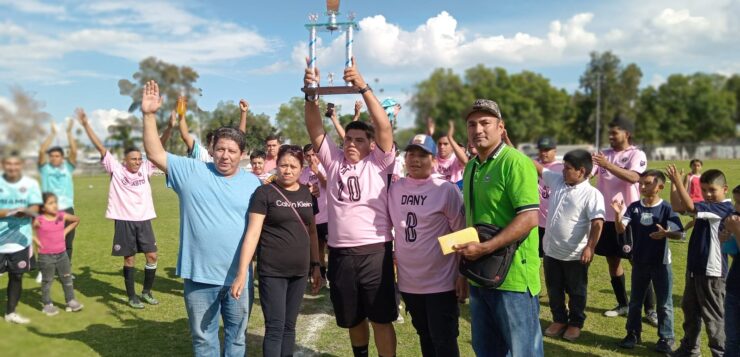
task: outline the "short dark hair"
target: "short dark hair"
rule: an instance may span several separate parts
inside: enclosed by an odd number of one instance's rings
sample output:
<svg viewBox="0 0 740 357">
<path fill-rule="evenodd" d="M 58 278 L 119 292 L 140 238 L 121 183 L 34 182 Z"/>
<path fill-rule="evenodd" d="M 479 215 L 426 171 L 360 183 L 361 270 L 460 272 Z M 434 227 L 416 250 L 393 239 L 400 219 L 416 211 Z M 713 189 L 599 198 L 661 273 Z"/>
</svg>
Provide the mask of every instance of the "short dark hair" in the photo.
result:
<svg viewBox="0 0 740 357">
<path fill-rule="evenodd" d="M 649 169 L 639 175 L 641 176 L 639 177 L 653 177 L 658 180 L 662 183 L 666 183 L 666 179 L 665 175 L 662 171 L 653 169 Z"/>
<path fill-rule="evenodd" d="M 350 121 L 345 127 L 345 132 L 348 132 L 350 130 L 359 130 L 364 131 L 368 139 L 373 140 L 374 140 L 374 133 L 375 135 L 374 129 L 372 126 L 362 121 Z"/>
<path fill-rule="evenodd" d="M 53 198 L 57 198 L 57 197 L 54 193 L 50 192 L 43 192 L 42 195 L 42 204 L 40 207 L 41 213 L 44 213 L 44 208 L 42 207 L 46 204 L 47 200 L 53 197 Z"/>
<path fill-rule="evenodd" d="M 213 132 L 213 143 L 214 147 L 217 142 L 222 139 L 226 139 L 234 141 L 237 145 L 240 151 L 244 152 L 246 144 L 244 133 L 239 130 L 232 127 L 225 126 L 217 129 Z"/>
<path fill-rule="evenodd" d="M 587 151 L 582 149 L 577 149 L 570 151 L 563 156 L 563 161 L 569 164 L 577 170 L 584 168 L 587 176 L 591 173 L 593 167 L 592 158 L 591 154 Z"/>
<path fill-rule="evenodd" d="M 214 135 L 214 131 L 208 131 L 206 134 L 206 145 L 210 146 L 214 143 L 212 142 Z"/>
<path fill-rule="evenodd" d="M 138 148 L 134 147 L 128 147 L 124 149 L 124 156 L 127 156 L 129 153 L 134 152 L 140 152 L 142 151 Z"/>
<path fill-rule="evenodd" d="M 434 133 L 436 134 L 432 136 L 435 138 L 435 142 L 437 142 L 441 139 L 443 138 L 447 138 L 447 132 L 440 132 L 438 133 Z"/>
<path fill-rule="evenodd" d="M 717 169 L 711 169 L 704 172 L 700 177 L 700 183 L 702 183 L 722 186 L 726 186 L 727 184 L 726 178 L 723 172 Z"/>
<path fill-rule="evenodd" d="M 703 165 L 703 162 L 699 159 L 692 159 L 689 164 L 689 166 L 693 166 L 693 164 L 697 162 L 701 165 Z"/>
<path fill-rule="evenodd" d="M 306 144 L 305 146 L 304 144 L 303 150 L 304 154 L 309 151 L 314 149 L 312 144 Z"/>
<path fill-rule="evenodd" d="M 260 150 L 256 150 L 250 154 L 250 160 L 254 160 L 255 159 L 260 158 L 264 160 L 266 158 L 266 154 L 264 151 Z"/>
<path fill-rule="evenodd" d="M 58 146 L 55 146 L 47 150 L 47 154 L 51 155 L 49 154 L 56 152 L 60 153 L 63 157 L 64 156 L 64 152 L 62 148 Z"/>
<path fill-rule="evenodd" d="M 277 140 L 279 144 L 281 142 L 280 137 L 274 134 L 270 134 L 265 138 L 264 143 L 267 144 L 267 142 L 274 140 Z"/>
<path fill-rule="evenodd" d="M 287 145 L 287 144 L 280 147 L 277 155 L 276 162 L 279 162 L 283 157 L 287 155 L 296 158 L 299 162 L 302 168 L 304 160 L 303 152 L 302 148 L 297 145 Z"/>
<path fill-rule="evenodd" d="M 733 190 L 733 192 L 732 190 L 733 195 L 738 194 L 740 194 L 740 185 L 737 185 Z"/>
</svg>

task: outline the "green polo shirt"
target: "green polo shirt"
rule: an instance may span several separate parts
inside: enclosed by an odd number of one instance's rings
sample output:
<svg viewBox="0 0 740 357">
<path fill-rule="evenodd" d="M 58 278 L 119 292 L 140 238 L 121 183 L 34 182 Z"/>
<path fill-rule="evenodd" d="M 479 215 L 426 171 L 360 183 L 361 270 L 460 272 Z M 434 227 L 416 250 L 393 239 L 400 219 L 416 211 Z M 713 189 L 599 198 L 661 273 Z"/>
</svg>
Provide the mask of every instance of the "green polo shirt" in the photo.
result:
<svg viewBox="0 0 740 357">
<path fill-rule="evenodd" d="M 463 188 L 467 225 L 472 226 L 477 223 L 493 224 L 502 228 L 507 226 L 517 214 L 529 210 L 537 210 L 539 206 L 538 177 L 536 170 L 531 160 L 519 151 L 502 143 L 485 161 L 480 162 L 478 158 L 469 161 L 465 168 Z M 512 264 L 504 282 L 498 289 L 517 292 L 529 292 L 534 295 L 539 294 L 541 288 L 539 271 L 540 263 L 538 248 L 539 237 L 535 226 L 516 251 Z"/>
</svg>

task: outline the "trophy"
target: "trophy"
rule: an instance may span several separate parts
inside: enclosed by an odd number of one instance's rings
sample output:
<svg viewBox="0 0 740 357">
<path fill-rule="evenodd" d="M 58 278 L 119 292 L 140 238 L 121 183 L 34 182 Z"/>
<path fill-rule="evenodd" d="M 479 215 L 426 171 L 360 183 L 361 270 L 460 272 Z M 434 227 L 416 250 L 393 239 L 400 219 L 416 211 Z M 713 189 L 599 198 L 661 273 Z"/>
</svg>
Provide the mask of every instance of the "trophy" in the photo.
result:
<svg viewBox="0 0 740 357">
<path fill-rule="evenodd" d="M 345 31 L 345 68 L 352 67 L 353 37 L 354 31 L 359 29 L 356 22 L 354 22 L 355 15 L 351 12 L 348 16 L 348 21 L 342 22 L 338 22 L 339 10 L 339 0 L 327 0 L 327 10 L 326 14 L 328 18 L 326 23 L 318 23 L 319 14 L 309 14 L 310 23 L 305 25 L 309 32 L 309 68 L 315 70 L 317 61 L 316 50 L 317 32 L 320 31 L 333 33 Z M 317 83 L 311 83 L 308 87 L 300 89 L 310 96 L 317 95 L 348 94 L 353 94 L 358 92 L 348 81 L 345 85 L 334 86 L 333 82 L 334 78 L 334 74 L 329 72 L 329 86 L 325 87 L 319 87 Z"/>
</svg>

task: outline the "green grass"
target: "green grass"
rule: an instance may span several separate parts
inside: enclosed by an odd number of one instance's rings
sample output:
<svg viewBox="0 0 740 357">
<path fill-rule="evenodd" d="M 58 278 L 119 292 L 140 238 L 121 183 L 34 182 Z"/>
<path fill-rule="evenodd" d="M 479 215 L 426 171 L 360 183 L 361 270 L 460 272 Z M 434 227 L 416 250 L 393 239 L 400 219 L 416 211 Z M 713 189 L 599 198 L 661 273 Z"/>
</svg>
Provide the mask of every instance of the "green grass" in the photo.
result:
<svg viewBox="0 0 740 357">
<path fill-rule="evenodd" d="M 153 180 L 154 199 L 159 218 L 154 221 L 160 256 L 158 277 L 153 290 L 161 305 L 135 311 L 126 306 L 121 273 L 121 258 L 110 257 L 113 223 L 104 218 L 107 196 L 108 178 L 103 176 L 76 178 L 77 212 L 82 218 L 75 244 L 74 267 L 76 296 L 86 307 L 79 313 L 61 313 L 54 317 L 47 317 L 40 312 L 40 286 L 33 281 L 34 274 L 26 274 L 22 299 L 17 311 L 33 321 L 27 326 L 11 325 L 0 321 L 0 356 L 80 356 L 191 355 L 191 344 L 182 294 L 182 281 L 174 275 L 178 244 L 178 208 L 176 194 L 165 188 L 162 176 Z M 615 305 L 604 258 L 597 256 L 590 269 L 587 317 L 582 337 L 576 344 L 557 339 L 545 338 L 545 355 L 602 356 L 632 355 L 655 355 L 652 349 L 657 338 L 656 329 L 645 324 L 643 334 L 644 344 L 632 351 L 619 350 L 616 344 L 624 335 L 625 318 L 604 318 L 601 313 Z M 346 330 L 337 328 L 333 320 L 327 289 L 316 297 L 306 296 L 299 319 L 297 343 L 304 352 L 318 352 L 326 356 L 352 356 Z M 682 338 L 683 315 L 680 305 L 684 284 L 686 243 L 672 242 L 674 285 L 673 289 L 676 338 Z M 408 315 L 404 315 L 406 323 L 396 324 L 399 356 L 420 356 L 418 340 Z M 248 356 L 260 356 L 264 330 L 261 310 L 256 300 L 248 331 Z M 467 305 L 461 308 L 459 345 L 463 356 L 472 356 L 469 309 Z M 740 161 L 706 161 L 704 168 L 720 168 L 727 174 L 731 187 L 737 184 L 740 173 Z M 546 294 L 542 292 L 540 321 L 545 327 L 551 321 Z M 0 278 L 0 311 L 5 311 L 7 274 Z M 61 287 L 55 282 L 52 299 L 61 307 L 63 302 Z M 702 340 L 704 355 L 709 355 L 704 334 Z M 666 163 L 651 163 L 650 167 L 663 168 Z M 143 257 L 139 257 L 138 268 L 143 269 Z M 688 168 L 688 162 L 677 162 L 681 167 Z M 143 279 L 140 269 L 137 278 L 139 285 Z M 625 263 L 628 277 L 630 265 Z M 370 355 L 378 355 L 372 347 Z"/>
</svg>

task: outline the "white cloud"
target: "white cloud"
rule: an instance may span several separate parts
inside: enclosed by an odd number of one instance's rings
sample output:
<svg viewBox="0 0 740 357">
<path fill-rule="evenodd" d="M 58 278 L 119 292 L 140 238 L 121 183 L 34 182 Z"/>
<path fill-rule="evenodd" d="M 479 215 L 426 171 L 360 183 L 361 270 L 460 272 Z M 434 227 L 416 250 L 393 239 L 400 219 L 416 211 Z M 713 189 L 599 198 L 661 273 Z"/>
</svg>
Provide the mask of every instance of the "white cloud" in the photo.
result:
<svg viewBox="0 0 740 357">
<path fill-rule="evenodd" d="M 654 74 L 650 80 L 649 85 L 657 89 L 660 86 L 665 83 L 667 79 L 663 76 L 659 74 Z"/>
<path fill-rule="evenodd" d="M 63 6 L 52 5 L 46 4 L 36 0 L 0 0 L 0 6 L 8 6 L 13 8 L 18 11 L 26 13 L 37 14 L 43 14 L 62 15 L 66 12 Z"/>
<path fill-rule="evenodd" d="M 109 134 L 107 128 L 115 123 L 116 119 L 123 118 L 127 118 L 132 115 L 129 112 L 116 109 L 97 109 L 92 111 L 88 114 L 89 118 L 89 122 L 94 131 L 101 141 L 105 141 Z M 82 142 L 88 142 L 86 135 Z"/>
</svg>

